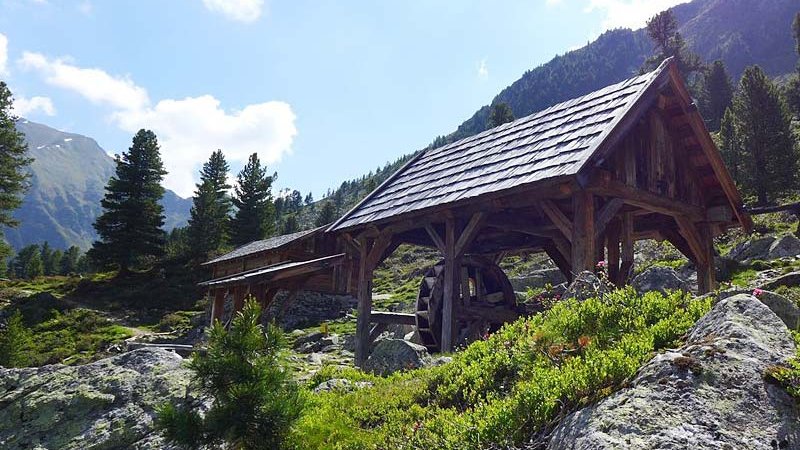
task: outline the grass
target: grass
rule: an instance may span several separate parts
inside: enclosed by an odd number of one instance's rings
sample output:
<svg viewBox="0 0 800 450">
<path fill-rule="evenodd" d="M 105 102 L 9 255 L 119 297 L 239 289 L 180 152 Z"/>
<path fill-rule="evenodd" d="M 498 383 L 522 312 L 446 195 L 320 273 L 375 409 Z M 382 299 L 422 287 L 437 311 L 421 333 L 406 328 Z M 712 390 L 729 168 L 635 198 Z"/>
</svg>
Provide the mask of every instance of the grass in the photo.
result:
<svg viewBox="0 0 800 450">
<path fill-rule="evenodd" d="M 308 388 L 331 378 L 346 378 L 352 381 L 371 381 L 375 386 L 348 393 L 308 393 L 310 404 L 295 431 L 295 438 L 304 449 L 363 449 L 400 448 L 477 449 L 518 445 L 545 428 L 560 415 L 596 401 L 623 386 L 656 351 L 679 344 L 680 339 L 694 322 L 711 308 L 711 299 L 697 299 L 678 293 L 664 295 L 653 292 L 638 297 L 631 288 L 608 295 L 604 300 L 592 299 L 582 302 L 571 300 L 560 302 L 546 313 L 509 324 L 486 340 L 476 342 L 453 356 L 453 361 L 442 366 L 395 374 L 386 378 L 375 377 L 353 369 L 324 368 L 312 378 Z"/>
</svg>

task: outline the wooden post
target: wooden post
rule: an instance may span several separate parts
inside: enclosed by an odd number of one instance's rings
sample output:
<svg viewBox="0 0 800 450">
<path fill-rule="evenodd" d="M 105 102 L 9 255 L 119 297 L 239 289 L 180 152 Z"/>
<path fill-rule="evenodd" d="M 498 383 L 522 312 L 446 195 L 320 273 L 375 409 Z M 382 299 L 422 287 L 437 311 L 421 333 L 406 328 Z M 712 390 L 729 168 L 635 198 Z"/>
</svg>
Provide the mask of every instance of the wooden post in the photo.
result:
<svg viewBox="0 0 800 450">
<path fill-rule="evenodd" d="M 619 284 L 622 285 L 626 284 L 629 276 L 634 265 L 634 242 L 633 235 L 634 231 L 633 222 L 633 213 L 627 212 L 622 215 L 621 244 L 622 252 L 621 259 L 622 259 L 619 272 Z"/>
<path fill-rule="evenodd" d="M 698 291 L 700 295 L 713 291 L 716 287 L 714 260 L 713 235 L 710 224 L 706 223 L 701 223 L 697 226 L 701 239 L 701 243 L 704 254 L 698 258 L 697 267 Z"/>
<path fill-rule="evenodd" d="M 443 294 L 441 352 L 448 353 L 453 351 L 453 333 L 454 305 L 456 272 L 460 265 L 456 255 L 455 249 L 456 239 L 455 221 L 452 217 L 448 217 L 445 222 L 444 288 Z"/>
<path fill-rule="evenodd" d="M 615 285 L 620 286 L 624 284 L 620 279 L 620 225 L 618 221 L 614 221 L 608 225 L 606 232 L 607 260 L 608 274 L 610 279 Z"/>
<path fill-rule="evenodd" d="M 576 192 L 573 196 L 573 210 L 574 218 L 572 226 L 572 271 L 576 275 L 586 270 L 592 271 L 596 263 L 594 221 L 594 203 L 593 194 L 584 190 Z"/>
<path fill-rule="evenodd" d="M 221 320 L 223 315 L 225 302 L 226 290 L 225 288 L 217 288 L 213 290 L 213 301 L 211 315 L 210 325 L 214 325 L 213 324 L 215 320 Z"/>
<path fill-rule="evenodd" d="M 234 294 L 233 313 L 235 313 L 242 310 L 244 305 L 244 300 L 247 292 L 248 286 L 234 286 Z"/>
<path fill-rule="evenodd" d="M 355 357 L 355 362 L 357 366 L 362 367 L 369 354 L 370 340 L 370 318 L 372 302 L 372 286 L 373 270 L 369 265 L 368 257 L 370 248 L 366 239 L 361 240 L 359 264 L 357 322 Z"/>
</svg>

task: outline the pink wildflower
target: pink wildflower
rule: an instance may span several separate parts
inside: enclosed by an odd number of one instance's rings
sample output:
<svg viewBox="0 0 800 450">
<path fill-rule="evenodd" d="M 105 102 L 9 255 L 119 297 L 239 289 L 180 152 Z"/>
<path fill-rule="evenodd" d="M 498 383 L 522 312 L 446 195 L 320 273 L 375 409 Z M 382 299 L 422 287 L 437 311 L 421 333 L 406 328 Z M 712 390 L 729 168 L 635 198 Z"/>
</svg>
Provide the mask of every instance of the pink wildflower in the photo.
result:
<svg viewBox="0 0 800 450">
<path fill-rule="evenodd" d="M 757 297 L 763 294 L 765 292 L 761 289 L 757 288 L 753 290 L 752 295 Z"/>
<path fill-rule="evenodd" d="M 604 261 L 598 261 L 596 267 L 601 269 L 606 267 L 606 262 Z"/>
</svg>

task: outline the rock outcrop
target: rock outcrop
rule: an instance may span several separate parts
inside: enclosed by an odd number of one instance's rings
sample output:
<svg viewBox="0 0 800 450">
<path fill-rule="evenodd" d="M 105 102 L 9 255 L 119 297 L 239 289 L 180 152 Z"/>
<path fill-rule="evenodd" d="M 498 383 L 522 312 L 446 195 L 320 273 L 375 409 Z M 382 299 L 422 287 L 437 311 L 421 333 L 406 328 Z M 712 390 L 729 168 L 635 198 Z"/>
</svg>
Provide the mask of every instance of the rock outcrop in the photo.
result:
<svg viewBox="0 0 800 450">
<path fill-rule="evenodd" d="M 547 285 L 556 286 L 566 282 L 566 279 L 559 269 L 555 268 L 548 269 L 542 269 L 534 271 L 525 276 L 519 277 L 514 277 L 509 279 L 515 292 L 525 292 L 528 288 L 537 289 L 545 288 Z"/>
<path fill-rule="evenodd" d="M 787 257 L 797 257 L 800 253 L 800 239 L 792 235 L 784 235 L 782 236 L 768 236 L 750 239 L 738 245 L 731 250 L 726 257 L 742 263 L 747 263 L 757 260 L 772 260 Z"/>
<path fill-rule="evenodd" d="M 766 305 L 751 295 L 739 294 L 721 301 L 691 329 L 685 347 L 657 355 L 642 367 L 630 386 L 594 405 L 571 414 L 558 425 L 551 436 L 548 449 L 755 449 L 800 448 L 800 417 L 797 404 L 781 387 L 766 382 L 763 375 L 768 367 L 785 362 L 794 355 L 795 345 L 787 328 Z"/>
<path fill-rule="evenodd" d="M 689 283 L 680 276 L 673 268 L 660 266 L 654 266 L 646 269 L 632 280 L 631 284 L 637 292 L 642 293 L 652 291 L 656 291 L 664 293 L 674 290 L 681 290 L 687 292 L 691 291 L 691 287 Z"/>
<path fill-rule="evenodd" d="M 563 299 L 576 298 L 579 302 L 591 298 L 601 297 L 613 290 L 613 286 L 608 285 L 607 283 L 600 279 L 593 273 L 589 271 L 584 271 L 577 275 L 571 284 L 567 288 L 562 297 Z"/>
<path fill-rule="evenodd" d="M 183 359 L 174 353 L 159 349 L 141 349 L 80 366 L 51 365 L 36 368 L 0 369 L 0 448 L 7 449 L 132 449 L 161 449 L 170 448 L 153 428 L 155 409 L 163 403 L 184 397 L 191 373 L 183 366 Z"/>
<path fill-rule="evenodd" d="M 388 375 L 398 371 L 416 369 L 432 363 L 426 347 L 401 339 L 385 339 L 378 341 L 364 365 L 364 370 L 379 375 Z"/>
</svg>

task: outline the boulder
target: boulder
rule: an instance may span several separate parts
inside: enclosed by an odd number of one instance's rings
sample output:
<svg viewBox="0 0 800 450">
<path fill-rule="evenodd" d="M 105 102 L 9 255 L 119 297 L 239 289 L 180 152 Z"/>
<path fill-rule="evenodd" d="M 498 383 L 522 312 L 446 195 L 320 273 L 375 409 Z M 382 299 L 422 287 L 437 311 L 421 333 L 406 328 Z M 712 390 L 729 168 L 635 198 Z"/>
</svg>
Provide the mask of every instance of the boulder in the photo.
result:
<svg viewBox="0 0 800 450">
<path fill-rule="evenodd" d="M 777 259 L 787 257 L 796 257 L 800 256 L 800 239 L 793 235 L 787 234 L 776 238 L 771 245 L 768 252 L 768 260 Z"/>
<path fill-rule="evenodd" d="M 778 287 L 783 286 L 791 287 L 800 286 L 800 271 L 795 271 L 797 272 L 793 272 L 779 276 L 766 283 L 762 287 L 762 289 L 771 290 L 777 289 Z"/>
<path fill-rule="evenodd" d="M 353 382 L 347 379 L 339 378 L 334 378 L 321 383 L 312 390 L 316 393 L 336 391 L 339 392 L 349 392 L 367 387 L 371 387 L 373 383 L 366 381 Z"/>
<path fill-rule="evenodd" d="M 378 341 L 364 365 L 364 370 L 379 375 L 384 376 L 398 371 L 416 369 L 427 365 L 431 360 L 426 347 L 401 339 L 386 339 Z"/>
<path fill-rule="evenodd" d="M 630 284 L 637 292 L 642 293 L 653 291 L 665 293 L 668 291 L 679 290 L 688 292 L 692 289 L 689 283 L 685 280 L 671 267 L 655 266 L 646 269 L 632 280 Z"/>
<path fill-rule="evenodd" d="M 779 317 L 790 330 L 796 330 L 800 324 L 800 308 L 791 300 L 781 295 L 774 292 L 762 289 L 752 290 L 735 289 L 720 292 L 718 295 L 718 301 L 740 294 L 752 294 L 768 307 L 775 314 Z"/>
<path fill-rule="evenodd" d="M 797 257 L 800 253 L 800 239 L 793 235 L 789 234 L 777 237 L 773 236 L 768 236 L 750 239 L 734 247 L 727 256 L 729 258 L 745 264 L 757 260 L 771 260 L 788 257 Z"/>
<path fill-rule="evenodd" d="M 159 449 L 171 448 L 153 428 L 156 408 L 165 402 L 183 399 L 191 376 L 190 371 L 183 366 L 183 359 L 175 353 L 160 349 L 149 348 L 136 350 L 81 366 L 50 365 L 36 368 L 0 369 L 0 448 L 73 449 L 106 448 Z"/>
<path fill-rule="evenodd" d="M 783 388 L 765 381 L 764 374 L 768 367 L 784 363 L 794 355 L 795 347 L 792 337 L 779 318 L 763 303 L 751 295 L 739 294 L 721 301 L 689 331 L 686 346 L 657 355 L 642 367 L 630 385 L 596 404 L 570 414 L 555 429 L 550 437 L 547 449 L 753 449 L 800 448 L 800 416 L 796 402 Z"/>
<path fill-rule="evenodd" d="M 559 269 L 555 268 L 551 268 L 549 269 L 543 269 L 534 271 L 526 276 L 509 278 L 515 292 L 525 292 L 528 288 L 537 289 L 543 288 L 547 285 L 555 286 L 567 281 Z"/>
<path fill-rule="evenodd" d="M 563 299 L 575 298 L 580 301 L 592 298 L 601 297 L 612 290 L 611 286 L 601 280 L 593 273 L 589 271 L 584 271 L 577 276 L 562 295 Z"/>
</svg>

